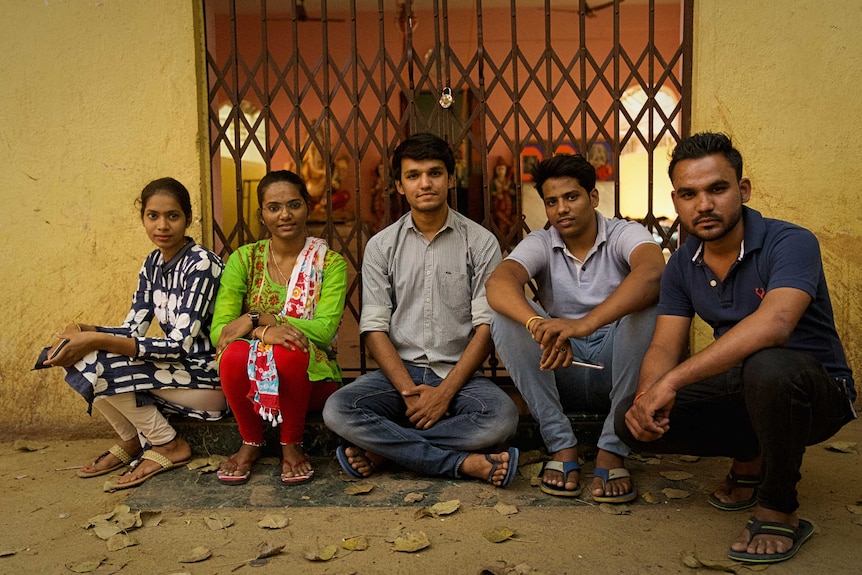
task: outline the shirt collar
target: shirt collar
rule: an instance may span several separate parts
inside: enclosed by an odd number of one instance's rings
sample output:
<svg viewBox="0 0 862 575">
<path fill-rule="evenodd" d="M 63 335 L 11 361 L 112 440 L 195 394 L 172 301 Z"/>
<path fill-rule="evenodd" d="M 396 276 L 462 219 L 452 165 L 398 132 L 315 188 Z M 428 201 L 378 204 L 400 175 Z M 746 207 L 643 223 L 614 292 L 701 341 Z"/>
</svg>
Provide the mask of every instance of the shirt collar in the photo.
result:
<svg viewBox="0 0 862 575">
<path fill-rule="evenodd" d="M 593 246 L 587 256 L 587 259 L 602 244 L 607 241 L 608 226 L 607 219 L 598 210 L 593 210 L 597 221 L 597 235 Z M 555 227 L 551 226 L 549 230 L 552 240 L 552 249 L 560 249 L 569 254 L 566 244 Z"/>
<path fill-rule="evenodd" d="M 448 228 L 454 228 L 455 222 L 454 210 L 449 206 L 447 204 L 447 215 L 444 223 L 436 233 L 437 234 Z M 408 228 L 412 229 L 418 233 L 422 233 L 415 227 L 415 223 L 412 217 L 412 212 L 408 212 L 405 223 Z"/>
<path fill-rule="evenodd" d="M 744 228 L 744 236 L 737 259 L 737 261 L 742 261 L 746 254 L 762 249 L 766 234 L 766 224 L 761 213 L 746 206 L 742 206 L 742 217 Z M 703 251 L 704 243 L 694 236 L 690 236 L 686 243 L 696 248 L 692 257 L 692 262 L 696 263 L 703 260 Z"/>
</svg>

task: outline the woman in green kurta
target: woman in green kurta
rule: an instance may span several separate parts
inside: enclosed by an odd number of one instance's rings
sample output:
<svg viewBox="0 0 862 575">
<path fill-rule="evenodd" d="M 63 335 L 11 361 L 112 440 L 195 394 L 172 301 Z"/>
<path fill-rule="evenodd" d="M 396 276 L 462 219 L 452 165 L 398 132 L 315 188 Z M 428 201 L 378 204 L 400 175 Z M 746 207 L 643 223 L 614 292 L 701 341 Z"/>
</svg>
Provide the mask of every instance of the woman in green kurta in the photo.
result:
<svg viewBox="0 0 862 575">
<path fill-rule="evenodd" d="M 227 261 L 216 302 L 210 337 L 217 347 L 222 387 L 237 421 L 242 439 L 241 449 L 223 464 L 217 475 L 222 483 L 235 485 L 246 482 L 263 446 L 263 422 L 280 426 L 280 440 L 282 447 L 282 481 L 286 484 L 304 483 L 312 479 L 314 472 L 301 447 L 307 410 L 320 410 L 326 399 L 341 383 L 341 371 L 335 359 L 335 338 L 344 307 L 346 288 L 346 264 L 341 256 L 327 247 L 325 240 L 308 236 L 306 223 L 309 211 L 309 197 L 304 181 L 292 171 L 276 171 L 266 175 L 258 185 L 259 215 L 271 238 L 238 248 Z"/>
</svg>

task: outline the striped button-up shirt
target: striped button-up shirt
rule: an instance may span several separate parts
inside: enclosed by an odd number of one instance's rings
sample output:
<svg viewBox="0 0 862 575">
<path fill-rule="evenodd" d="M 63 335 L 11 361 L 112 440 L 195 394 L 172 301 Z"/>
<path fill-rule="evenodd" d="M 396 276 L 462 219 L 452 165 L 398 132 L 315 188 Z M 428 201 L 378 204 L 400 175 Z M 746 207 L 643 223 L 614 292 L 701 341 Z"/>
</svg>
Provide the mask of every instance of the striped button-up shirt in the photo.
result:
<svg viewBox="0 0 862 575">
<path fill-rule="evenodd" d="M 360 333 L 376 331 L 386 332 L 403 361 L 428 367 L 441 377 L 445 377 L 461 357 L 477 326 L 490 323 L 490 308 L 486 300 L 485 281 L 502 259 L 496 239 L 489 231 L 450 208 L 445 224 L 431 242 L 415 227 L 410 212 L 371 238 L 367 244 L 362 267 L 363 294 Z"/>
</svg>

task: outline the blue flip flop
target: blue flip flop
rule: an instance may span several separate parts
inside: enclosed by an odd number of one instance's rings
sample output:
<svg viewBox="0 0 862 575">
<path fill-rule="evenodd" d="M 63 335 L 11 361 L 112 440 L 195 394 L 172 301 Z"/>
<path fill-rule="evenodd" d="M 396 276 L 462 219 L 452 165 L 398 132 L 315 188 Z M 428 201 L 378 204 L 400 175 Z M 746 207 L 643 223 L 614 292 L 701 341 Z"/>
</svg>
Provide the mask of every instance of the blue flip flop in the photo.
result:
<svg viewBox="0 0 862 575">
<path fill-rule="evenodd" d="M 545 470 L 548 469 L 562 473 L 565 482 L 570 472 L 580 470 L 581 467 L 578 461 L 568 461 L 564 462 L 558 461 L 546 461 L 538 475 L 542 478 Z M 577 488 L 573 490 L 567 490 L 563 487 L 552 485 L 542 481 L 540 488 L 542 492 L 555 496 L 570 497 L 576 497 L 582 493 L 582 487 L 579 482 Z"/>
<path fill-rule="evenodd" d="M 608 481 L 631 477 L 630 471 L 622 467 L 609 469 L 595 467 L 593 476 L 601 479 L 603 489 Z M 593 500 L 600 503 L 624 503 L 632 501 L 637 498 L 637 491 L 632 484 L 632 489 L 625 493 L 615 496 L 608 496 L 604 495 L 600 496 L 593 495 Z"/>
<path fill-rule="evenodd" d="M 764 564 L 781 562 L 793 557 L 804 543 L 813 535 L 814 527 L 809 521 L 800 518 L 798 527 L 783 523 L 761 521 L 751 516 L 746 525 L 750 535 L 750 540 L 757 535 L 764 534 L 783 536 L 789 538 L 793 541 L 793 546 L 784 553 L 764 554 L 749 553 L 741 551 L 729 550 L 728 557 L 734 560 L 746 563 Z"/>
<path fill-rule="evenodd" d="M 519 455 L 519 450 L 514 447 L 510 447 L 507 451 L 510 457 L 508 463 L 507 471 L 502 482 L 498 487 L 503 488 L 507 487 L 513 482 L 516 475 Z M 489 454 L 485 454 L 485 458 L 492 466 L 487 478 L 487 482 L 493 484 L 493 477 L 499 466 L 502 462 L 494 460 Z"/>
<path fill-rule="evenodd" d="M 355 478 L 363 478 L 364 476 L 352 467 L 346 454 L 346 450 L 345 446 L 341 445 L 336 448 L 336 458 L 342 470 L 347 474 Z"/>
<path fill-rule="evenodd" d="M 761 480 L 759 477 L 746 475 L 738 475 L 732 472 L 729 472 L 725 481 L 730 485 L 732 489 L 739 487 L 750 487 L 755 489 L 751 497 L 745 500 L 733 503 L 726 503 L 722 501 L 712 492 L 708 498 L 708 503 L 718 509 L 725 511 L 736 511 L 749 509 L 757 505 L 758 500 L 757 495 L 757 488 L 760 484 Z"/>
</svg>

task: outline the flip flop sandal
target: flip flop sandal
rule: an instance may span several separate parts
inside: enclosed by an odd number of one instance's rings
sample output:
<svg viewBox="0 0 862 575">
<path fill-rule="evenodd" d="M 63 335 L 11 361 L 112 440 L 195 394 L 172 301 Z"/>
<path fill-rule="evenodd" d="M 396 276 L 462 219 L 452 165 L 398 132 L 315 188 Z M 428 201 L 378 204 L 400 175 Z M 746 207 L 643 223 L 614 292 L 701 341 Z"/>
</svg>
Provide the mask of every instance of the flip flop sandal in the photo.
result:
<svg viewBox="0 0 862 575">
<path fill-rule="evenodd" d="M 123 449 L 120 445 L 116 444 L 97 457 L 89 467 L 95 466 L 100 460 L 109 455 L 114 455 L 120 462 L 108 468 L 99 470 L 89 471 L 83 468 L 77 471 L 77 476 L 81 478 L 90 478 L 105 475 L 132 463 L 134 457 Z"/>
<path fill-rule="evenodd" d="M 609 481 L 622 478 L 631 477 L 630 472 L 624 468 L 614 468 L 610 469 L 604 468 L 595 468 L 593 476 L 601 479 L 603 490 Z M 617 496 L 599 496 L 593 495 L 593 500 L 602 503 L 625 503 L 634 500 L 637 496 L 637 491 L 633 485 L 631 491 Z"/>
<path fill-rule="evenodd" d="M 714 492 L 709 495 L 708 499 L 708 503 L 718 509 L 725 511 L 736 511 L 749 509 L 757 505 L 757 486 L 759 486 L 761 481 L 760 477 L 744 475 L 737 475 L 731 471 L 727 475 L 726 480 L 730 485 L 731 490 L 737 487 L 752 487 L 756 489 L 749 499 L 733 503 L 727 503 L 722 501 L 716 496 Z"/>
<path fill-rule="evenodd" d="M 346 453 L 346 446 L 341 445 L 336 448 L 336 458 L 343 472 L 352 477 L 360 479 L 368 477 L 363 475 L 355 469 L 352 466 Z M 377 469 L 373 461 L 369 458 L 365 457 L 372 470 L 372 475 Z"/>
<path fill-rule="evenodd" d="M 281 474 L 281 480 L 283 484 L 292 486 L 294 485 L 298 485 L 310 482 L 313 478 L 315 471 L 312 469 L 303 474 L 290 477 Z M 285 459 L 281 460 L 283 464 L 286 464 L 295 469 L 296 466 L 309 460 L 304 458 L 294 464 Z"/>
<path fill-rule="evenodd" d="M 507 487 L 513 482 L 517 472 L 517 467 L 519 455 L 519 449 L 512 447 L 506 450 L 510 457 L 508 463 L 507 471 L 502 482 L 498 487 L 503 488 Z M 493 478 L 496 471 L 503 462 L 494 460 L 489 454 L 485 454 L 485 458 L 492 466 L 487 478 L 487 482 L 493 484 Z"/>
<path fill-rule="evenodd" d="M 219 482 L 226 485 L 241 485 L 247 483 L 251 474 L 251 470 L 250 468 L 242 475 L 237 476 L 228 474 L 220 469 L 217 471 L 216 476 Z M 231 457 L 227 461 L 233 464 L 237 469 L 242 465 Z"/>
<path fill-rule="evenodd" d="M 746 563 L 764 564 L 781 562 L 793 557 L 804 543 L 813 535 L 814 527 L 808 520 L 800 519 L 797 527 L 788 524 L 773 522 L 761 521 L 751 517 L 747 522 L 746 527 L 750 534 L 750 540 L 757 535 L 772 535 L 790 538 L 793 542 L 792 547 L 783 553 L 761 554 L 742 552 L 731 549 L 728 553 L 728 557 L 734 560 Z"/>
<path fill-rule="evenodd" d="M 573 471 L 578 471 L 581 467 L 578 461 L 568 461 L 564 462 L 558 461 L 547 461 L 543 466 L 539 473 L 539 477 L 543 477 L 546 469 L 559 472 L 563 474 L 564 482 L 568 478 L 568 474 Z M 576 497 L 580 495 L 582 491 L 582 487 L 579 482 L 575 490 L 566 490 L 564 486 L 562 487 L 546 483 L 543 479 L 540 486 L 541 491 L 550 495 L 566 497 Z"/>
<path fill-rule="evenodd" d="M 161 454 L 152 450 L 146 450 L 141 456 L 141 460 L 148 460 L 156 462 L 160 467 L 156 469 L 144 476 L 127 483 L 119 483 L 115 481 L 107 481 L 102 488 L 106 492 L 110 492 L 135 487 L 143 483 L 153 476 L 168 470 L 177 468 L 186 465 L 190 459 L 178 462 L 173 462 L 168 458 Z"/>
</svg>

